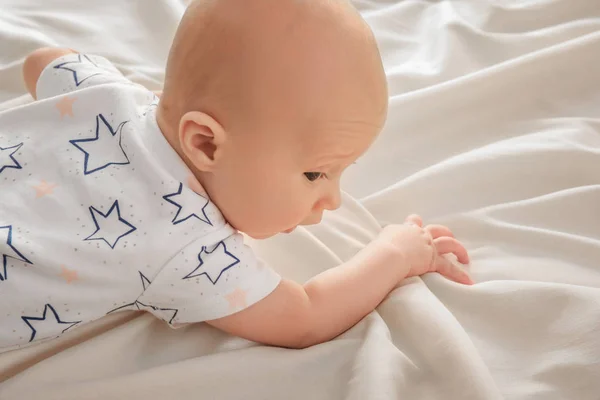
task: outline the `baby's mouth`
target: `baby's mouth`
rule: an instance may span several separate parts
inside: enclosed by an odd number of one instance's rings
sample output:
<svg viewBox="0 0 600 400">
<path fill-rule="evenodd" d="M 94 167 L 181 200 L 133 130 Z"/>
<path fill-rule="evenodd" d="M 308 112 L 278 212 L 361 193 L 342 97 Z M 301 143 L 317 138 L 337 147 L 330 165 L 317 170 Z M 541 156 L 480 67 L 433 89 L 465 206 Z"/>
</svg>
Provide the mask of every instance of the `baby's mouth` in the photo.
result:
<svg viewBox="0 0 600 400">
<path fill-rule="evenodd" d="M 283 231 L 283 233 L 289 234 L 290 233 L 294 231 L 295 229 L 295 227 L 288 229 Z"/>
</svg>

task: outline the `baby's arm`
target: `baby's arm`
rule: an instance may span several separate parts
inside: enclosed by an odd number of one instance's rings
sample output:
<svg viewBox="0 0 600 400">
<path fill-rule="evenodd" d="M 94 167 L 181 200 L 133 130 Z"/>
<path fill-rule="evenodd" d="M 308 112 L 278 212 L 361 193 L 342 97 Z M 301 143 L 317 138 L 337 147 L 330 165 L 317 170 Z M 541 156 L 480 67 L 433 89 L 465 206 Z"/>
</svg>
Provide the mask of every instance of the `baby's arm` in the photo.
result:
<svg viewBox="0 0 600 400">
<path fill-rule="evenodd" d="M 345 264 L 320 274 L 303 286 L 288 280 L 282 280 L 278 287 L 266 298 L 245 310 L 233 315 L 218 320 L 208 321 L 211 325 L 240 337 L 255 341 L 273 345 L 294 348 L 303 348 L 332 339 L 352 326 L 377 306 L 407 272 L 407 268 L 402 266 L 402 257 L 393 249 L 371 244 Z"/>
<path fill-rule="evenodd" d="M 452 252 L 463 262 L 468 262 L 466 251 L 459 242 L 452 238 L 448 228 L 436 227 L 429 231 L 416 225 L 396 225 L 386 230 L 376 239 L 349 261 L 317 276 L 303 286 L 284 279 L 274 292 L 261 301 L 243 311 L 218 320 L 208 321 L 211 325 L 235 335 L 266 344 L 294 348 L 302 348 L 327 341 L 346 331 L 375 308 L 398 283 L 408 276 L 437 271 L 460 283 L 472 283 L 466 273 L 442 257 L 437 257 L 436 240 L 444 248 L 444 252 Z"/>
<path fill-rule="evenodd" d="M 23 66 L 23 75 L 26 87 L 33 98 L 37 100 L 36 89 L 37 82 L 42 72 L 47 65 L 59 57 L 76 52 L 70 49 L 64 48 L 57 48 L 47 47 L 38 49 L 28 55 Z"/>
</svg>

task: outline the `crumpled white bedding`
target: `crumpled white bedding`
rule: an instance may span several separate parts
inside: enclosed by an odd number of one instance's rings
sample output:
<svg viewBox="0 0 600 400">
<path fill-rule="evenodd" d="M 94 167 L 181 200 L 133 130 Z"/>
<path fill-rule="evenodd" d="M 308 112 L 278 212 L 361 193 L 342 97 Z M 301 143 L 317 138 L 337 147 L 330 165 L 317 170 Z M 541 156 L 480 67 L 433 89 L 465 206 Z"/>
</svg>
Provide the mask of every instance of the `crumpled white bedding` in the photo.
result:
<svg viewBox="0 0 600 400">
<path fill-rule="evenodd" d="M 471 273 L 478 285 L 463 287 L 435 275 L 409 279 L 356 327 L 329 343 L 298 351 L 259 346 L 200 324 L 174 331 L 148 314 L 120 313 L 71 332 L 55 341 L 0 355 L 0 399 L 268 399 L 600 399 L 600 1 L 591 0 L 417 1 L 355 0 L 378 37 L 390 84 L 391 103 L 387 127 L 370 152 L 349 170 L 343 184 L 347 193 L 341 210 L 328 216 L 322 225 L 253 244 L 259 254 L 285 276 L 302 281 L 354 255 L 385 223 L 400 222 L 410 213 L 419 213 L 429 222 L 448 224 L 468 247 L 472 258 Z M 3 0 L 0 12 L 0 109 L 30 101 L 20 80 L 20 68 L 26 53 L 40 46 L 59 45 L 107 56 L 132 80 L 159 89 L 169 43 L 184 8 L 183 0 L 142 0 L 91 2 L 68 0 Z"/>
</svg>

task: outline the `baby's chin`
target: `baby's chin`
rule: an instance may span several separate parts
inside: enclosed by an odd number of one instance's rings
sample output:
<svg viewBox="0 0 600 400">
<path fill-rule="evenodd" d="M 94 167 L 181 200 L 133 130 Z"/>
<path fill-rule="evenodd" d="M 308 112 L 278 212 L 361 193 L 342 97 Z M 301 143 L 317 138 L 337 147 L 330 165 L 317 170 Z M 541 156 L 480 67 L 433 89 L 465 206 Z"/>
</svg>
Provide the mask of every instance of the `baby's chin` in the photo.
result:
<svg viewBox="0 0 600 400">
<path fill-rule="evenodd" d="M 276 235 L 278 233 L 248 233 L 244 232 L 245 234 L 253 239 L 257 240 L 261 240 L 268 239 Z"/>
<path fill-rule="evenodd" d="M 294 231 L 295 229 L 296 228 L 291 228 L 289 229 L 283 230 L 278 232 L 270 233 L 262 233 L 242 232 L 246 235 L 256 240 L 262 240 L 270 238 L 277 235 L 278 234 L 283 233 L 288 234 Z"/>
</svg>

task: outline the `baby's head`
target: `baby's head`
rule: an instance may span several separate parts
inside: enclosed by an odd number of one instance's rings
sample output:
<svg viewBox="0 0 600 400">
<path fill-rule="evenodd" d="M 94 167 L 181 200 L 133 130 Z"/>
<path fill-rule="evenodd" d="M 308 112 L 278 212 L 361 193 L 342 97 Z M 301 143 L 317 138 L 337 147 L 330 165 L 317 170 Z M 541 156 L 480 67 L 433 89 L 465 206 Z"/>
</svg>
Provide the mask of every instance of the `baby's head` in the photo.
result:
<svg viewBox="0 0 600 400">
<path fill-rule="evenodd" d="M 387 109 L 387 86 L 379 53 L 371 31 L 356 11 L 344 0 L 196 0 L 188 9 L 178 29 L 168 60 L 164 90 L 160 103 L 157 119 L 164 134 L 192 170 L 211 198 L 232 226 L 254 238 L 265 238 L 301 225 L 319 223 L 324 211 L 340 207 L 340 174 L 366 151 L 383 126 Z"/>
</svg>

